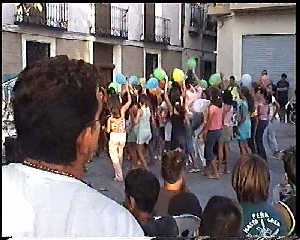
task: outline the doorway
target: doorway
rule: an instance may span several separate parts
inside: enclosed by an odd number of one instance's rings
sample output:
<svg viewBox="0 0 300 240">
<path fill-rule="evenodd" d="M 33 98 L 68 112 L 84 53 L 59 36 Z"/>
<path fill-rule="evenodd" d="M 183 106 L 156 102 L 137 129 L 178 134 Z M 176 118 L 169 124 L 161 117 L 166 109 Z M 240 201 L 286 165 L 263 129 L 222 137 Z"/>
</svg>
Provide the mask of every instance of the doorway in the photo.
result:
<svg viewBox="0 0 300 240">
<path fill-rule="evenodd" d="M 146 53 L 146 77 L 147 81 L 149 79 L 151 74 L 153 74 L 154 68 L 155 70 L 158 66 L 158 54 L 156 54 Z"/>
</svg>

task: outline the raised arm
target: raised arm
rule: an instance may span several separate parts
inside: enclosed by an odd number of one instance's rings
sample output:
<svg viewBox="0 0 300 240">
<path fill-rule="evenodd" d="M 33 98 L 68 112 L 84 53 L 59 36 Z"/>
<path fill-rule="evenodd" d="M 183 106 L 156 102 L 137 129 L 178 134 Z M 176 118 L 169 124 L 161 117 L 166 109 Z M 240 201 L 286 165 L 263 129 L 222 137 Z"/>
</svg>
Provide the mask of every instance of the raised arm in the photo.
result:
<svg viewBox="0 0 300 240">
<path fill-rule="evenodd" d="M 110 133 L 111 129 L 110 130 L 111 126 L 111 118 L 109 117 L 107 121 L 107 125 L 106 130 L 107 133 Z"/>
<path fill-rule="evenodd" d="M 172 105 L 168 96 L 168 81 L 167 79 L 165 85 L 164 94 L 165 100 L 170 113 L 171 116 L 173 113 L 173 109 Z"/>
<path fill-rule="evenodd" d="M 139 122 L 142 115 L 142 110 L 140 109 L 138 109 L 136 116 L 134 119 L 134 125 L 137 125 Z"/>
<path fill-rule="evenodd" d="M 126 112 L 129 108 L 132 102 L 132 100 L 131 95 L 129 91 L 128 84 L 126 86 L 126 90 L 128 97 L 127 103 L 126 104 L 122 106 L 121 110 L 121 114 L 123 118 L 124 117 Z"/>
</svg>

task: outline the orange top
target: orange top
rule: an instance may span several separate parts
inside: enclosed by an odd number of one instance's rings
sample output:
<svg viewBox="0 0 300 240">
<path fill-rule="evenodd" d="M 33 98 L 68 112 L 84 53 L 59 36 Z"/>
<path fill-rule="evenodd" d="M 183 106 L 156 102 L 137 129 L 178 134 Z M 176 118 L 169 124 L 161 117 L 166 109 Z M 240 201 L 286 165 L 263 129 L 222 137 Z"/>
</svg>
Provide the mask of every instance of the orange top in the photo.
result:
<svg viewBox="0 0 300 240">
<path fill-rule="evenodd" d="M 222 117 L 222 112 L 223 112 L 222 108 L 220 108 L 214 105 L 210 105 L 208 111 L 209 118 L 207 123 L 208 125 L 207 130 L 211 130 L 210 131 L 214 130 L 218 130 L 223 128 Z"/>
</svg>

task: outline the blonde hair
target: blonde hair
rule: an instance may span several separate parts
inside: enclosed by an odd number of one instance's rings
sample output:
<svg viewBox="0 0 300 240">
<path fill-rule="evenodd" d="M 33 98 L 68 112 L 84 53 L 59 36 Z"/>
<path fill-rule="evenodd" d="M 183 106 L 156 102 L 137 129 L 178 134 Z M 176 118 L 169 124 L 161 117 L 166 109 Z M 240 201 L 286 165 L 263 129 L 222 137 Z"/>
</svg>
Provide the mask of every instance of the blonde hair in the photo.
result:
<svg viewBox="0 0 300 240">
<path fill-rule="evenodd" d="M 237 195 L 239 202 L 250 202 L 255 203 L 268 200 L 268 196 L 270 180 L 270 176 L 269 169 L 264 159 L 259 156 L 255 154 L 249 154 L 241 157 L 241 158 L 235 166 L 233 171 L 232 178 L 232 185 Z"/>
</svg>

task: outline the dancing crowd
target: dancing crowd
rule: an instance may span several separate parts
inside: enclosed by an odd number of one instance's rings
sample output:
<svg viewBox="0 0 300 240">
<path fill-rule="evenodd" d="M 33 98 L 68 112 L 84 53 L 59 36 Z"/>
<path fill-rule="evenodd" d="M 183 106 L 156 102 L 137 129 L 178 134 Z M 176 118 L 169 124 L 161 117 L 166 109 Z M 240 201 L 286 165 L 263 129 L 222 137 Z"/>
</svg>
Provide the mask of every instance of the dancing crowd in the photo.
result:
<svg viewBox="0 0 300 240">
<path fill-rule="evenodd" d="M 275 131 L 276 120 L 287 102 L 288 87 L 285 92 L 274 90 L 274 85 L 269 79 L 267 72 L 263 71 L 261 77 L 258 81 L 252 81 L 250 74 L 244 74 L 239 85 L 232 75 L 229 80 L 225 79 L 219 73 L 219 80 L 215 84 L 203 85 L 194 72 L 190 69 L 186 75 L 186 79 L 181 82 L 175 81 L 169 81 L 167 75 L 156 85 L 150 87 L 146 84 L 123 84 L 120 93 L 113 88 L 101 89 L 104 110 L 101 117 L 103 127 L 100 136 L 100 148 L 98 152 L 107 149 L 113 164 L 116 181 L 123 181 L 122 165 L 124 157 L 130 160 L 133 168 L 143 167 L 147 169 L 161 159 L 163 152 L 178 149 L 184 152 L 190 172 L 197 172 L 201 170 L 208 178 L 219 179 L 221 174 L 228 174 L 228 162 L 230 158 L 230 142 L 237 141 L 239 145 L 241 155 L 256 153 L 267 161 L 266 148 L 270 149 L 274 157 L 278 157 L 279 151 Z M 287 81 L 284 73 L 279 85 L 283 85 L 281 81 Z M 248 76 L 248 82 L 242 80 Z"/>
<path fill-rule="evenodd" d="M 174 238 L 179 237 L 210 236 L 220 240 L 226 237 L 283 236 L 294 234 L 295 222 L 295 147 L 283 152 L 284 167 L 291 191 L 272 204 L 268 201 L 270 188 L 270 172 L 264 146 L 264 138 L 274 140 L 275 134 L 270 124 L 280 108 L 267 73 L 263 73 L 261 79 L 249 86 L 242 80 L 242 86 L 238 85 L 233 77 L 228 80 L 219 75 L 218 84 L 204 85 L 191 70 L 186 73 L 186 79 L 179 81 L 166 77 L 155 84 L 124 84 L 119 92 L 114 88 L 100 88 L 101 77 L 95 67 L 81 60 L 70 60 L 65 56 L 57 56 L 25 68 L 19 75 L 13 90 L 13 109 L 19 152 L 23 159 L 22 163 L 12 163 L 2 167 L 2 232 L 3 236 L 24 237 L 102 237 L 107 236 L 140 237 L 145 236 Z M 219 179 L 221 174 L 229 174 L 228 162 L 232 159 L 230 155 L 230 144 L 231 140 L 238 140 L 241 154 L 233 169 L 231 182 L 238 201 L 221 196 L 212 196 L 205 207 L 201 205 L 196 195 L 187 187 L 185 171 L 195 172 L 200 171 L 210 179 Z M 125 182 L 125 198 L 122 206 L 82 182 L 88 165 L 98 153 L 107 149 L 112 162 L 116 182 Z M 159 162 L 164 182 L 162 186 L 150 169 L 151 165 Z M 123 157 L 130 159 L 132 169 L 125 175 L 123 171 Z M 184 224 L 185 216 L 191 221 Z M 274 154 L 279 151 L 275 143 Z"/>
</svg>

